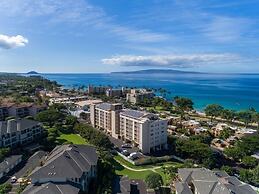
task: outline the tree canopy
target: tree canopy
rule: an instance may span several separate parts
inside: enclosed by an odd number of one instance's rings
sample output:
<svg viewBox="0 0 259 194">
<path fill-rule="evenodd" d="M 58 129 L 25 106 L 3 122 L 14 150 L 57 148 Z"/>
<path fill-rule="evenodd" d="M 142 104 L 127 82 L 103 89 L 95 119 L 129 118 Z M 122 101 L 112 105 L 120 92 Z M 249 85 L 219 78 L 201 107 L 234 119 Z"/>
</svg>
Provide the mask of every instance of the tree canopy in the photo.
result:
<svg viewBox="0 0 259 194">
<path fill-rule="evenodd" d="M 148 175 L 147 176 L 145 180 L 145 181 L 147 184 L 149 188 L 154 189 L 159 187 L 162 186 L 163 182 L 162 177 L 160 174 L 156 173 L 152 172 L 154 173 L 151 173 Z"/>
</svg>

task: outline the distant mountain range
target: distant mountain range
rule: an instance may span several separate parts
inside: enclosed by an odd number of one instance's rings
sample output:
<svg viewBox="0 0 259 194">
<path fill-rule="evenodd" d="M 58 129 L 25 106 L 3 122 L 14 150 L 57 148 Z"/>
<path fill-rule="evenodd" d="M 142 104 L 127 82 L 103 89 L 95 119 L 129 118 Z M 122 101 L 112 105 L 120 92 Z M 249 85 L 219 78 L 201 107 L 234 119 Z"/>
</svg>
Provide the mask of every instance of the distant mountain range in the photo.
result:
<svg viewBox="0 0 259 194">
<path fill-rule="evenodd" d="M 146 70 L 133 71 L 119 72 L 111 72 L 111 74 L 204 74 L 206 73 L 198 72 L 188 71 L 184 71 L 168 69 L 148 69 Z"/>
<path fill-rule="evenodd" d="M 38 72 L 34 71 L 30 71 L 26 74 L 31 74 L 35 75 L 36 74 L 40 74 Z"/>
</svg>

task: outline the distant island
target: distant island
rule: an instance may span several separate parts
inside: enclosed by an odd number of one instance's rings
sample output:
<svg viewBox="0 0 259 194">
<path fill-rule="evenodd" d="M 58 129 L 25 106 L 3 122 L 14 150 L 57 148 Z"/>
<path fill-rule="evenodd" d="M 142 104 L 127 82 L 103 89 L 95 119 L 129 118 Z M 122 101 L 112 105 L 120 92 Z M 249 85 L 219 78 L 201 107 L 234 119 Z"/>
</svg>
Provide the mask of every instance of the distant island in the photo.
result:
<svg viewBox="0 0 259 194">
<path fill-rule="evenodd" d="M 38 72 L 34 71 L 30 71 L 26 74 L 35 74 L 33 75 L 38 74 L 40 74 Z"/>
<path fill-rule="evenodd" d="M 148 69 L 146 70 L 131 71 L 123 72 L 111 72 L 111 74 L 204 74 L 206 73 L 198 72 L 188 71 L 184 71 L 168 69 Z"/>
</svg>

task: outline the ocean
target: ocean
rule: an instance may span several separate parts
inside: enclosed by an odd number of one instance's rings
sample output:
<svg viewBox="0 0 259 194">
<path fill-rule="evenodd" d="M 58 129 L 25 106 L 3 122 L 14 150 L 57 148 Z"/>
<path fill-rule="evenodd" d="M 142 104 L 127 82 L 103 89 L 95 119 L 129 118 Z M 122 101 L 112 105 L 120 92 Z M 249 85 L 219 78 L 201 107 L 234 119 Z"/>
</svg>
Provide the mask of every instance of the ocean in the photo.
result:
<svg viewBox="0 0 259 194">
<path fill-rule="evenodd" d="M 144 87 L 156 89 L 162 88 L 167 90 L 169 93 L 165 96 L 169 100 L 176 96 L 184 96 L 192 99 L 194 103 L 194 107 L 198 110 L 203 110 L 207 104 L 217 103 L 229 109 L 236 110 L 244 110 L 253 107 L 259 112 L 259 74 L 188 74 L 184 73 L 168 74 L 112 74 L 108 73 L 106 74 L 40 74 L 45 78 L 56 81 L 65 87 L 69 88 L 81 86 L 87 86 L 88 84 L 99 85 L 110 85 L 114 87 L 122 86 L 135 87 Z"/>
</svg>

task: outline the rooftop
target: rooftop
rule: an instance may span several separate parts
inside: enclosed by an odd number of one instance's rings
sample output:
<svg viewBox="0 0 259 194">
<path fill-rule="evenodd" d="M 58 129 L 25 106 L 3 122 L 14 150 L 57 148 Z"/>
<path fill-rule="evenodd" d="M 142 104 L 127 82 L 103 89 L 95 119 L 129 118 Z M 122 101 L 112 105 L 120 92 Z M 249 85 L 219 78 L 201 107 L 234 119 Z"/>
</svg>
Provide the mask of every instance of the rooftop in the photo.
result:
<svg viewBox="0 0 259 194">
<path fill-rule="evenodd" d="M 10 127 L 9 130 L 10 130 L 9 133 L 18 132 L 16 131 L 20 130 L 22 131 L 26 129 L 31 128 L 40 124 L 39 122 L 33 120 L 25 119 L 10 119 L 12 120 L 4 121 L 0 121 L 0 133 L 1 135 L 6 134 L 8 133 L 8 122 Z M 18 123 L 20 128 L 21 129 L 18 129 Z"/>
<path fill-rule="evenodd" d="M 24 194 L 77 194 L 79 193 L 79 189 L 71 185 L 67 184 L 60 184 L 48 183 L 44 183 L 46 184 L 38 185 L 30 185 L 21 193 Z"/>
<path fill-rule="evenodd" d="M 6 157 L 0 164 L 0 173 L 4 172 L 12 166 L 20 159 L 22 158 L 22 155 L 11 155 L 13 156 Z"/>
<path fill-rule="evenodd" d="M 212 171 L 208 169 L 202 168 L 181 168 L 183 169 L 178 169 L 178 174 L 182 182 L 178 183 L 176 183 L 176 189 L 178 193 L 186 194 L 182 192 L 186 187 L 185 183 L 186 184 L 188 185 L 192 183 L 193 184 L 195 188 L 195 192 L 201 194 L 234 194 L 232 193 L 239 194 L 244 194 L 248 193 L 252 194 L 256 194 L 256 193 L 252 188 L 252 187 L 247 184 L 245 184 L 238 180 L 236 177 L 230 176 L 225 172 L 223 171 Z"/>
<path fill-rule="evenodd" d="M 158 116 L 152 113 L 150 113 L 142 111 L 135 110 L 129 109 L 125 109 L 119 114 L 136 119 L 147 119 L 154 120 L 158 119 Z"/>
<path fill-rule="evenodd" d="M 76 177 L 80 178 L 84 172 L 89 171 L 92 165 L 96 165 L 98 159 L 95 148 L 91 146 L 85 145 L 61 145 L 63 146 L 58 146 L 52 151 L 47 159 L 46 163 L 40 168 L 34 170 L 30 176 L 32 179 L 55 178 L 72 178 Z"/>
</svg>

